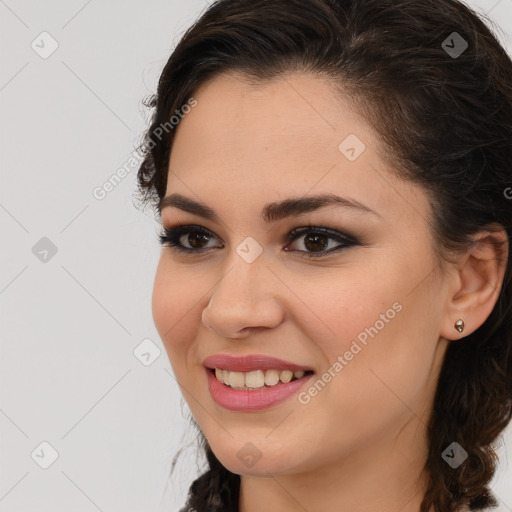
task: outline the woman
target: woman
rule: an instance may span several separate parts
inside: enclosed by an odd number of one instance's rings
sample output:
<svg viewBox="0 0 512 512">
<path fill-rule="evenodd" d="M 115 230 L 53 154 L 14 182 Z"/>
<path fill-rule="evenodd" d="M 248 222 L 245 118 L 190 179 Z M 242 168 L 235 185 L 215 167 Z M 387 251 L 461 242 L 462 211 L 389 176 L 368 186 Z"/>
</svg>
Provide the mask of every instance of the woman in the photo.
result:
<svg viewBox="0 0 512 512">
<path fill-rule="evenodd" d="M 156 94 L 147 105 L 156 109 L 142 146 L 146 154 L 138 173 L 139 192 L 161 217 L 163 247 L 153 289 L 153 317 L 181 389 L 199 430 L 209 469 L 192 484 L 184 511 L 351 511 L 452 512 L 497 506 L 501 500 L 488 489 L 498 461 L 494 449 L 512 414 L 512 290 L 509 239 L 512 227 L 512 62 L 484 22 L 464 4 L 452 0 L 223 0 L 213 4 L 184 36 L 164 67 Z"/>
</svg>

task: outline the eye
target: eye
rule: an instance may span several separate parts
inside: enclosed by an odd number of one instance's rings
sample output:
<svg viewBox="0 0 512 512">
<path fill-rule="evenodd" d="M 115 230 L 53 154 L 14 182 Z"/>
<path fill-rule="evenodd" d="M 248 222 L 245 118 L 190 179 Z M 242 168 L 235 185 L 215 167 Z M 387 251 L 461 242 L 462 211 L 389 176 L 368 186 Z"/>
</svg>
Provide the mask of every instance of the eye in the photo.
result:
<svg viewBox="0 0 512 512">
<path fill-rule="evenodd" d="M 303 239 L 301 245 L 306 248 L 306 251 L 300 250 L 297 252 L 304 252 L 311 257 L 317 257 L 336 252 L 349 247 L 360 245 L 357 239 L 350 235 L 331 229 L 319 226 L 310 225 L 293 229 L 287 236 L 287 240 L 292 241 Z M 330 241 L 339 242 L 333 245 Z"/>
<path fill-rule="evenodd" d="M 161 245 L 170 247 L 179 252 L 187 252 L 194 253 L 210 249 L 207 247 L 202 247 L 201 244 L 209 241 L 212 236 L 211 232 L 200 226 L 175 225 L 175 226 L 165 227 L 159 237 Z M 193 247 L 188 247 L 183 244 L 182 239 L 188 242 Z"/>
<path fill-rule="evenodd" d="M 319 226 L 309 225 L 293 229 L 286 237 L 286 241 L 293 242 L 302 238 L 303 240 L 302 244 L 305 250 L 300 250 L 292 249 L 292 252 L 304 253 L 310 257 L 316 257 L 321 256 L 353 246 L 360 245 L 358 241 L 354 237 L 335 230 Z M 177 225 L 173 226 L 165 227 L 159 237 L 160 242 L 162 246 L 167 246 L 179 252 L 185 253 L 196 254 L 215 247 L 204 245 L 216 237 L 208 230 L 200 226 Z M 333 247 L 332 241 L 338 242 Z M 291 250 L 285 248 L 286 252 Z"/>
</svg>

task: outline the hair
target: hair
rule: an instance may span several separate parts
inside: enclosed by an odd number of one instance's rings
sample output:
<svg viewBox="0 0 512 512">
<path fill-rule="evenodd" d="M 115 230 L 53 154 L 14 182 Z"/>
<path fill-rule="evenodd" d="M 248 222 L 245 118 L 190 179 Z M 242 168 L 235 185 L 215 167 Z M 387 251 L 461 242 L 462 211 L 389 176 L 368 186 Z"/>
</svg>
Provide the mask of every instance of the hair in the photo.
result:
<svg viewBox="0 0 512 512">
<path fill-rule="evenodd" d="M 175 112 L 188 102 L 199 86 L 221 74 L 232 71 L 258 83 L 298 70 L 327 78 L 356 105 L 386 146 L 387 158 L 400 177 L 421 184 L 432 200 L 432 236 L 440 255 L 471 248 L 471 235 L 482 229 L 505 228 L 509 240 L 512 230 L 512 181 L 512 62 L 493 31 L 492 21 L 457 0 L 221 0 L 212 4 L 182 36 L 160 75 L 157 92 L 143 102 L 154 113 L 141 145 L 143 157 L 136 179 L 143 204 L 151 203 L 156 209 L 166 190 L 169 160 L 175 129 L 161 129 Z M 428 454 L 424 469 L 429 483 L 419 512 L 454 512 L 464 505 L 474 510 L 499 504 L 488 486 L 499 464 L 494 443 L 512 419 L 512 298 L 511 257 L 509 251 L 505 275 L 495 308 L 480 327 L 457 342 L 450 342 L 443 363 L 427 428 Z M 238 511 L 240 476 L 227 470 L 219 461 L 201 433 L 208 469 L 191 484 L 186 506 L 199 512 Z M 442 459 L 442 452 L 455 441 L 469 454 L 467 460 L 455 470 Z M 461 36 L 469 46 L 459 55 L 449 54 L 446 41 Z"/>
</svg>

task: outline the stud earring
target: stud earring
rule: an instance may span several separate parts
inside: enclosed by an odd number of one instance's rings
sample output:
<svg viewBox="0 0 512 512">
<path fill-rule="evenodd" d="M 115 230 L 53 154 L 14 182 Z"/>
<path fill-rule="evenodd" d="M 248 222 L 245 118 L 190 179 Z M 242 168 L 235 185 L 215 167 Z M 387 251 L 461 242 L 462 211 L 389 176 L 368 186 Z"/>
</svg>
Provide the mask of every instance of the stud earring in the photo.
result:
<svg viewBox="0 0 512 512">
<path fill-rule="evenodd" d="M 457 329 L 459 333 L 462 333 L 464 329 L 464 321 L 461 319 L 458 319 L 454 325 L 455 329 Z"/>
</svg>

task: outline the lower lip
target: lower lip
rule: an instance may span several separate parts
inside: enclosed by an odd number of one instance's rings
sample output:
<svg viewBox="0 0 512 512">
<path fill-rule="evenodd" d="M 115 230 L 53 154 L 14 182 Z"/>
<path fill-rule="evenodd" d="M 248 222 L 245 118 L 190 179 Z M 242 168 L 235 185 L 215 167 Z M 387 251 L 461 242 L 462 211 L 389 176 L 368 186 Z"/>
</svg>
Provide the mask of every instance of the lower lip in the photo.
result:
<svg viewBox="0 0 512 512">
<path fill-rule="evenodd" d="M 255 411 L 267 408 L 282 402 L 297 392 L 314 374 L 308 374 L 299 379 L 286 383 L 282 383 L 259 390 L 237 390 L 229 387 L 219 381 L 210 369 L 206 369 L 207 373 L 209 391 L 215 402 L 225 408 L 234 411 Z"/>
</svg>

